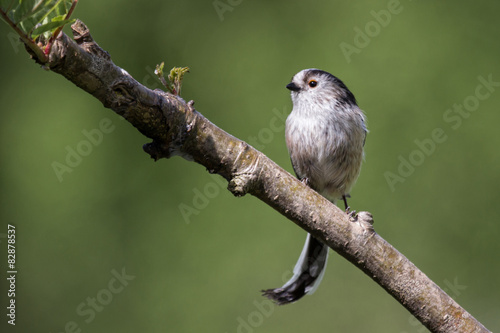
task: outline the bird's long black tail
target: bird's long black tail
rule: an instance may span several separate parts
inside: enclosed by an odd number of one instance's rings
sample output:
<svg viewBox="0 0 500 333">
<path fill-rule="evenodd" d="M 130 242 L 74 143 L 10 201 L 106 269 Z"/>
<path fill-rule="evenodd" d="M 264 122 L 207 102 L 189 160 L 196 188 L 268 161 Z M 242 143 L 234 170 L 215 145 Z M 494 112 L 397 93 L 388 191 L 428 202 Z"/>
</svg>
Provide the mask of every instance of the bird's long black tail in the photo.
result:
<svg viewBox="0 0 500 333">
<path fill-rule="evenodd" d="M 263 295 L 281 305 L 295 302 L 301 298 L 306 294 L 312 294 L 318 287 L 325 272 L 328 254 L 328 246 L 315 238 L 308 234 L 304 247 L 297 263 L 293 271 L 294 273 L 293 277 L 281 287 L 273 289 L 263 290 Z"/>
</svg>

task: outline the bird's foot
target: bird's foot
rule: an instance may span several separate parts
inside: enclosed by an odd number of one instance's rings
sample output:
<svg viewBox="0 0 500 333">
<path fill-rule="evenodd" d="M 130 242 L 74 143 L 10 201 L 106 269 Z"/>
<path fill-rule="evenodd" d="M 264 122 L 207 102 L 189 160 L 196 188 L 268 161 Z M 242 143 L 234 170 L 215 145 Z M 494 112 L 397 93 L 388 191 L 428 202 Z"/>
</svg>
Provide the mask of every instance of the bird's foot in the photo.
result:
<svg viewBox="0 0 500 333">
<path fill-rule="evenodd" d="M 349 206 L 348 206 L 345 211 L 345 212 L 348 216 L 351 221 L 353 221 L 357 220 L 357 212 L 355 210 L 351 211 Z"/>
</svg>

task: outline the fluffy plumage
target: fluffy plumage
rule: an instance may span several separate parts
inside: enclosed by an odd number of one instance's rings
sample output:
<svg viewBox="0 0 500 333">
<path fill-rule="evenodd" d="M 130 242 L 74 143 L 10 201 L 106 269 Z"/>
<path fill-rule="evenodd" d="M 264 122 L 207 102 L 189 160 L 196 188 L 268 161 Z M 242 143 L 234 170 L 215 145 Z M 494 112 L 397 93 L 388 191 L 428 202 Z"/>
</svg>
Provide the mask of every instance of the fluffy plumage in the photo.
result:
<svg viewBox="0 0 500 333">
<path fill-rule="evenodd" d="M 364 114 L 357 105 L 355 97 L 341 80 L 329 73 L 318 69 L 305 69 L 296 74 L 287 86 L 291 91 L 293 109 L 286 122 L 286 141 L 294 170 L 298 178 L 306 181 L 309 186 L 334 203 L 339 199 L 347 197 L 359 174 L 363 157 L 363 148 L 367 132 Z M 328 247 L 308 234 L 304 248 L 294 270 L 294 276 L 280 288 L 265 290 L 263 294 L 279 304 L 295 302 L 306 294 L 311 294 L 318 287 L 326 267 Z"/>
</svg>

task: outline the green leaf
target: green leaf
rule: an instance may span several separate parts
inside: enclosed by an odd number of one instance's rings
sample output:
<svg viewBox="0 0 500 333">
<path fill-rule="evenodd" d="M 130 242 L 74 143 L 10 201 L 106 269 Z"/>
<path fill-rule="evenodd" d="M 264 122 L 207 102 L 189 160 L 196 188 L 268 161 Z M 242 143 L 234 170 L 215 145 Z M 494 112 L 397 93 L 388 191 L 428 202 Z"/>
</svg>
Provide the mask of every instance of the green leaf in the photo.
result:
<svg viewBox="0 0 500 333">
<path fill-rule="evenodd" d="M 2 8 L 8 9 L 7 15 L 14 23 L 20 27 L 22 31 L 29 35 L 34 29 L 38 29 L 37 25 L 45 25 L 54 22 L 54 18 L 65 17 L 71 6 L 74 0 L 2 0 Z M 57 21 L 61 21 L 63 19 L 57 19 Z M 38 31 L 35 35 L 39 35 Z"/>
<path fill-rule="evenodd" d="M 164 75 L 163 71 L 164 67 L 164 62 L 160 63 L 162 64 L 157 65 L 155 70 L 154 73 L 158 76 L 162 76 Z"/>
<path fill-rule="evenodd" d="M 19 5 L 17 9 L 16 7 L 15 14 L 15 18 L 14 22 L 19 23 L 33 17 L 35 13 L 44 8 L 46 3 L 50 2 L 50 0 L 19 0 Z"/>
<path fill-rule="evenodd" d="M 24 14 L 21 8 L 21 1 L 19 1 L 11 10 L 8 14 L 8 15 L 12 20 L 13 22 L 17 24 L 20 21 Z"/>
<path fill-rule="evenodd" d="M 24 27 L 25 25 L 26 32 L 30 32 L 34 29 L 37 24 L 45 24 L 51 22 L 52 18 L 57 17 L 55 10 L 58 2 L 63 1 L 61 0 L 57 1 L 53 0 L 41 0 L 39 6 L 35 7 L 30 17 L 27 17 L 25 21 L 23 21 Z"/>
<path fill-rule="evenodd" d="M 18 0 L 0 0 L 0 8 L 5 12 L 10 11 L 10 10 L 12 6 L 15 2 L 18 2 Z"/>
<path fill-rule="evenodd" d="M 164 62 L 160 63 L 162 64 L 156 65 L 156 68 L 154 72 L 157 76 L 162 84 L 170 91 L 171 91 L 171 89 L 165 79 L 163 70 L 164 68 Z"/>
<path fill-rule="evenodd" d="M 14 9 L 13 21 L 20 26 L 23 31 L 27 33 L 37 24 L 44 18 L 50 9 L 46 7 L 52 0 L 43 0 L 29 1 L 21 0 L 18 8 Z M 27 3 L 31 3 L 32 3 L 28 6 Z"/>
<path fill-rule="evenodd" d="M 182 82 L 184 75 L 189 72 L 189 67 L 176 67 L 172 68 L 169 75 L 168 74 L 168 78 L 172 86 L 172 93 L 178 95 L 180 95 L 181 92 Z"/>
<path fill-rule="evenodd" d="M 54 12 L 55 12 L 56 15 L 66 15 L 66 14 L 69 10 L 72 4 L 72 0 L 62 0 L 64 1 L 59 1 L 59 2 L 56 7 Z"/>
<path fill-rule="evenodd" d="M 35 39 L 40 35 L 46 32 L 48 32 L 52 33 L 58 28 L 67 24 L 76 21 L 73 19 L 66 20 L 60 19 L 62 20 L 56 20 L 42 25 L 37 27 L 38 28 L 34 29 L 31 35 L 32 38 Z"/>
</svg>

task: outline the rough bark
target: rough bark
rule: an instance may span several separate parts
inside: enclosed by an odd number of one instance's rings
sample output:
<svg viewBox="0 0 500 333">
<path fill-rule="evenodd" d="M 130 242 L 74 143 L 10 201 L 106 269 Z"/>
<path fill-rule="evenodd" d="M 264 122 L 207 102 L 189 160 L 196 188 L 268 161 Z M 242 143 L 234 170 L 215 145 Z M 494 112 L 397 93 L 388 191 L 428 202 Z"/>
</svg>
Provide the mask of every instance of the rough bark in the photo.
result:
<svg viewBox="0 0 500 333">
<path fill-rule="evenodd" d="M 177 155 L 204 165 L 209 172 L 220 174 L 228 181 L 228 188 L 235 196 L 243 196 L 249 192 L 319 239 L 363 271 L 388 292 L 432 332 L 490 332 L 405 257 L 376 233 L 373 228 L 373 220 L 369 212 L 360 212 L 356 219 L 349 218 L 345 213 L 281 168 L 263 154 L 244 142 L 230 135 L 213 124 L 194 109 L 193 102 L 187 103 L 179 97 L 159 90 L 153 91 L 142 85 L 111 61 L 109 54 L 101 49 L 92 39 L 87 28 L 80 20 L 72 26 L 76 43 L 63 33 L 55 40 L 48 61 L 42 65 L 62 75 L 79 87 L 101 101 L 105 107 L 111 109 L 122 116 L 153 142 L 144 145 L 144 150 L 155 159 L 166 158 Z"/>
</svg>

